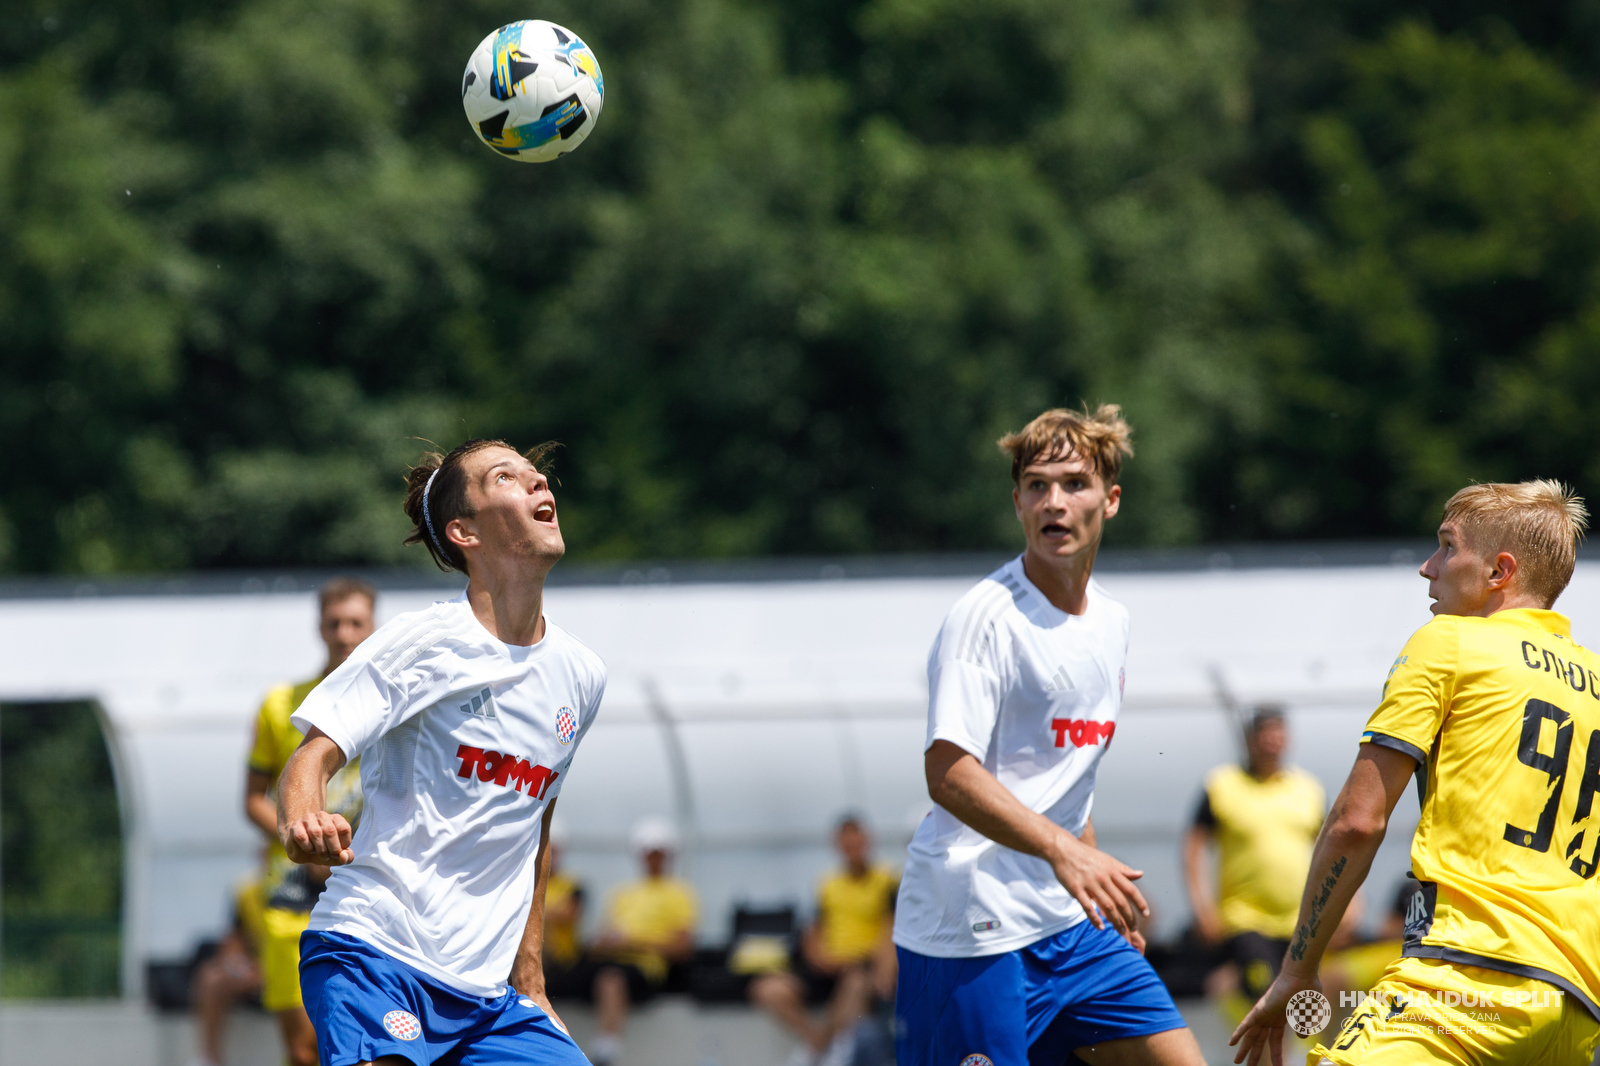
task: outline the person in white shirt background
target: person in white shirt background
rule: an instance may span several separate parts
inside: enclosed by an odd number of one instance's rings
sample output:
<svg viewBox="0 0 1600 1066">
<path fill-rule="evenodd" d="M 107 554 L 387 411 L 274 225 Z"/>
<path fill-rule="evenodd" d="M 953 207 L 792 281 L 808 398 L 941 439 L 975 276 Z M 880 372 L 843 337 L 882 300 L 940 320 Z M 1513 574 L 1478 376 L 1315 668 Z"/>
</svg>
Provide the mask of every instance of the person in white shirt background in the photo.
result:
<svg viewBox="0 0 1600 1066">
<path fill-rule="evenodd" d="M 1097 768 L 1115 734 L 1128 636 L 1128 614 L 1090 577 L 1105 523 L 1119 511 L 1121 459 L 1131 453 L 1131 430 L 1113 404 L 1092 412 L 1048 411 L 998 443 L 1012 459 L 1013 502 L 1027 542 L 1023 554 L 979 583 L 948 614 L 930 654 L 925 772 L 934 806 L 910 843 L 893 930 L 900 962 L 895 1026 L 898 1066 L 1023 1066 L 1061 1063 L 1199 1065 L 1202 1055 L 1169 995 L 1143 956 L 1138 922 L 1149 910 L 1134 883 L 1142 874 L 1096 848 L 1091 812 Z"/>
<path fill-rule="evenodd" d="M 557 797 L 604 694 L 605 670 L 598 657 L 543 614 L 543 583 L 565 550 L 549 482 L 538 466 L 547 448 L 521 455 L 502 441 L 473 440 L 443 456 L 429 455 L 409 474 L 406 512 L 415 526 L 407 543 L 422 542 L 441 567 L 466 572 L 469 586 L 459 598 L 393 619 L 367 640 L 306 699 L 292 720 L 307 736 L 284 770 L 279 795 L 280 832 L 292 860 L 335 867 L 302 941 L 301 981 L 323 1066 L 426 1064 L 447 1055 L 464 1066 L 511 1061 L 577 1066 L 586 1062 L 545 995 L 541 958 L 543 896 L 549 873 L 548 831 Z M 367 807 L 358 832 L 323 807 L 326 782 L 345 762 L 359 756 Z"/>
</svg>

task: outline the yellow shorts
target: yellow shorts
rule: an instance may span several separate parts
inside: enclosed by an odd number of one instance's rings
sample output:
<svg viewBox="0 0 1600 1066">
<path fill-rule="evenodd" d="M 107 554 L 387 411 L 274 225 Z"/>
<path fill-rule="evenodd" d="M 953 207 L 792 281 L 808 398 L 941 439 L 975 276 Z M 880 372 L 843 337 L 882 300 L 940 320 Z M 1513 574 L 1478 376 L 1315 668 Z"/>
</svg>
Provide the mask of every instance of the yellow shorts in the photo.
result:
<svg viewBox="0 0 1600 1066">
<path fill-rule="evenodd" d="M 262 976 L 262 1007 L 272 1013 L 303 1006 L 298 968 L 300 935 L 309 925 L 310 913 L 273 908 L 262 910 L 264 934 L 259 951 Z"/>
<path fill-rule="evenodd" d="M 251 951 L 258 953 L 265 937 L 264 921 L 263 916 L 265 907 L 261 879 L 255 879 L 240 885 L 235 895 L 235 907 L 239 925 Z"/>
<path fill-rule="evenodd" d="M 1337 1004 L 1337 997 L 1329 988 L 1329 978 L 1336 975 L 1345 982 L 1340 989 L 1365 991 L 1373 988 L 1390 965 L 1402 956 L 1403 941 L 1396 939 L 1372 942 L 1330 953 L 1323 959 L 1322 972 L 1325 994 Z"/>
<path fill-rule="evenodd" d="M 1600 1039 L 1600 1024 L 1579 1001 L 1548 983 L 1481 967 L 1417 958 L 1402 958 L 1391 964 L 1339 1033 L 1325 1036 L 1307 1057 L 1308 1066 L 1315 1066 L 1324 1059 L 1340 1066 L 1406 1066 L 1441 1063 L 1475 1066 L 1524 1063 L 1554 1066 L 1587 1066 Z"/>
</svg>

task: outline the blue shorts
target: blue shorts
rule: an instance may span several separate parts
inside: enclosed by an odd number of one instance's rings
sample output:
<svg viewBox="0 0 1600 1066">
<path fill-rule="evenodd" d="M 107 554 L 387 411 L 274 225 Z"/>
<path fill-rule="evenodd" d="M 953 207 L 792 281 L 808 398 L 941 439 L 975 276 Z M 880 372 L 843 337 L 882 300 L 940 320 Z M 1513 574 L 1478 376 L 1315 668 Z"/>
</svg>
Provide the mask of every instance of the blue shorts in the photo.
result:
<svg viewBox="0 0 1600 1066">
<path fill-rule="evenodd" d="M 475 997 L 446 986 L 357 938 L 332 932 L 307 931 L 301 937 L 300 970 L 304 1005 L 317 1034 L 320 1066 L 350 1066 L 387 1055 L 400 1056 L 419 1066 L 440 1063 L 450 1066 L 483 1066 L 508 1062 L 550 1064 L 554 1066 L 588 1066 L 584 1054 L 544 1011 L 512 989 L 497 998 Z"/>
<path fill-rule="evenodd" d="M 1063 1066 L 1077 1049 L 1112 1040 L 1150 1035 L 1187 1026 L 1167 991 L 1147 961 L 1108 924 L 1103 931 L 1085 921 L 1027 946 L 1004 954 L 970 958 L 934 958 L 900 948 L 895 1030 L 898 1066 L 961 1066 L 969 1060 L 999 1066 Z"/>
</svg>

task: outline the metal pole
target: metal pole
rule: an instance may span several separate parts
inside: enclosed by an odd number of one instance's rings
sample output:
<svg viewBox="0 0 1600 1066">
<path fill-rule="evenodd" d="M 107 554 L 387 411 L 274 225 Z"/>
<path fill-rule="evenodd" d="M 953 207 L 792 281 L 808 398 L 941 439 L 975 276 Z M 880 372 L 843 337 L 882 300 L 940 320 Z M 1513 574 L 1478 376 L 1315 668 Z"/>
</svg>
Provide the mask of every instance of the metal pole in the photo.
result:
<svg viewBox="0 0 1600 1066">
<path fill-rule="evenodd" d="M 119 821 L 123 850 L 122 862 L 123 876 L 121 915 L 119 982 L 123 1000 L 137 1000 L 143 997 L 144 974 L 142 970 L 144 948 L 141 924 L 145 913 L 145 893 L 148 868 L 138 784 L 127 747 L 129 739 L 121 735 L 103 703 L 97 698 L 91 704 L 109 756 L 119 810 Z"/>
<path fill-rule="evenodd" d="M 699 834 L 689 770 L 677 723 L 653 678 L 645 675 L 641 681 L 648 709 L 659 725 L 667 760 L 668 773 L 672 783 L 675 818 L 684 835 L 684 859 L 680 872 L 686 875 L 692 870 L 694 854 L 698 845 Z"/>
<path fill-rule="evenodd" d="M 0 981 L 5 971 L 4 952 L 4 889 L 5 885 L 3 861 L 4 832 L 3 827 L 3 769 L 0 769 Z M 0 752 L 3 752 L 3 727 L 4 705 L 0 703 Z M 0 1041 L 0 1062 L 4 1062 L 4 1041 Z M 0 767 L 3 767 L 3 756 L 0 756 Z"/>
</svg>

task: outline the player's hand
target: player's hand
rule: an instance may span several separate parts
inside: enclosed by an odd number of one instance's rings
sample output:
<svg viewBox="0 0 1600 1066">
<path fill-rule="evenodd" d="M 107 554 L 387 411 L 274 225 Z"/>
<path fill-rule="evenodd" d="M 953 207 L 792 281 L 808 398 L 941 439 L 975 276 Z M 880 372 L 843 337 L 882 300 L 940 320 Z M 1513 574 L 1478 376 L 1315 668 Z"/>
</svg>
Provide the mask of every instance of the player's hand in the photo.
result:
<svg viewBox="0 0 1600 1066">
<path fill-rule="evenodd" d="M 1269 1051 L 1272 1066 L 1282 1066 L 1284 1033 L 1287 1023 L 1287 1009 L 1289 1001 L 1298 992 L 1310 989 L 1321 993 L 1321 981 L 1316 977 L 1299 977 L 1284 969 L 1231 1035 L 1229 1046 L 1239 1045 L 1239 1049 L 1233 1061 L 1237 1064 L 1248 1061 L 1247 1066 L 1257 1066 L 1264 1051 Z"/>
<path fill-rule="evenodd" d="M 1143 876 L 1142 871 L 1134 870 L 1108 854 L 1079 841 L 1064 830 L 1061 836 L 1066 848 L 1050 860 L 1057 879 L 1082 905 L 1089 919 L 1097 929 L 1104 929 L 1104 919 L 1109 919 L 1116 930 L 1124 936 L 1137 928 L 1139 917 L 1149 915 L 1148 906 L 1133 882 Z"/>
<path fill-rule="evenodd" d="M 289 858 L 296 863 L 329 866 L 345 865 L 353 861 L 353 853 L 350 849 L 352 833 L 349 823 L 343 816 L 325 811 L 315 811 L 286 824 L 283 830 L 283 843 Z"/>
</svg>

